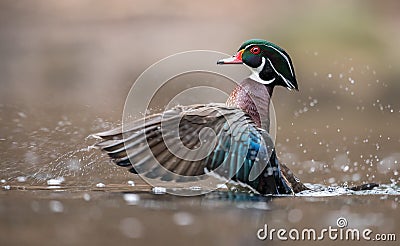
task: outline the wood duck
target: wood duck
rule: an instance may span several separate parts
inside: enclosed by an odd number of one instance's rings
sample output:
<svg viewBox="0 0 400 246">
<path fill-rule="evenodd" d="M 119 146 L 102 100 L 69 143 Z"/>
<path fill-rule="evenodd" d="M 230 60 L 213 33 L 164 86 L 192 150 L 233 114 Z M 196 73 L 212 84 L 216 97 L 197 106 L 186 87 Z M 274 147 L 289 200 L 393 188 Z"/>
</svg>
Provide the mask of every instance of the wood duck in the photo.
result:
<svg viewBox="0 0 400 246">
<path fill-rule="evenodd" d="M 170 173 L 195 177 L 216 170 L 218 175 L 224 178 L 247 184 L 261 194 L 292 194 L 307 189 L 293 174 L 286 166 L 278 161 L 272 141 L 269 135 L 269 104 L 275 86 L 282 86 L 290 90 L 298 90 L 294 68 L 290 57 L 282 48 L 268 41 L 259 39 L 252 39 L 242 43 L 235 56 L 220 60 L 216 64 L 243 64 L 251 69 L 251 75 L 245 79 L 233 90 L 225 104 L 199 104 L 187 106 L 178 106 L 162 113 L 147 116 L 144 121 L 133 122 L 129 127 L 119 128 L 96 134 L 103 141 L 96 145 L 107 153 L 116 164 L 120 166 L 129 167 L 131 172 L 137 173 L 140 166 L 151 160 L 144 148 L 150 148 L 153 155 L 163 167 L 155 166 L 145 173 L 148 177 L 159 178 L 163 180 L 170 180 Z M 185 158 L 191 150 L 198 148 L 203 140 L 213 136 L 215 138 L 207 155 L 202 158 Z M 161 132 L 161 125 L 178 124 L 179 138 L 169 137 Z M 181 150 L 187 148 L 176 148 L 183 153 L 177 156 L 169 146 L 179 146 L 178 141 L 188 148 L 186 152 Z M 211 128 L 214 135 L 204 133 L 203 128 Z M 257 169 L 256 176 L 252 177 L 252 169 Z M 149 145 L 143 145 L 146 140 Z"/>
</svg>

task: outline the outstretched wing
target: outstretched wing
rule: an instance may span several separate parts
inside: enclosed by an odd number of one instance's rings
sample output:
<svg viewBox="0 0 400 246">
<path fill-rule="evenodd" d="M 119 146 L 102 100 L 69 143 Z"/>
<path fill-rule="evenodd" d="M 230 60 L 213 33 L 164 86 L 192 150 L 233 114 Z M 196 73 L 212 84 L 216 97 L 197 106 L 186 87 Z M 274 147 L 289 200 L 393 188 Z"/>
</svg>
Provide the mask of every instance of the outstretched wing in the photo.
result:
<svg viewBox="0 0 400 246">
<path fill-rule="evenodd" d="M 228 107 L 224 104 L 208 104 L 206 105 L 178 106 L 161 114 L 152 115 L 142 120 L 134 122 L 128 126 L 97 134 L 103 141 L 96 145 L 103 150 L 119 165 L 131 168 L 131 171 L 142 174 L 146 177 L 153 179 L 159 179 L 163 181 L 194 181 L 200 178 L 205 174 L 210 172 L 227 179 L 231 179 L 245 183 L 263 193 L 282 193 L 282 188 L 286 193 L 291 192 L 290 188 L 286 187 L 281 177 L 278 163 L 269 161 L 273 151 L 273 145 L 267 132 L 259 128 L 251 121 L 250 117 L 241 110 L 234 107 Z"/>
</svg>

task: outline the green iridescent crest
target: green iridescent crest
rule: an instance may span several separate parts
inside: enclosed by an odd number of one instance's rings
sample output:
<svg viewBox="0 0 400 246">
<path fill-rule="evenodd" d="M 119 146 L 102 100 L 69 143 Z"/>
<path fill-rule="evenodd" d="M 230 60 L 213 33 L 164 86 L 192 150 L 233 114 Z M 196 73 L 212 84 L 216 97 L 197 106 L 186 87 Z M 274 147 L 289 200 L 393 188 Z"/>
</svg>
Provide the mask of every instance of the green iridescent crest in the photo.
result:
<svg viewBox="0 0 400 246">
<path fill-rule="evenodd" d="M 281 79 L 285 86 L 291 89 L 298 89 L 297 82 L 295 74 L 293 65 L 290 57 L 285 50 L 275 44 L 265 40 L 259 39 L 251 39 L 243 43 L 238 50 L 245 50 L 244 56 L 249 55 L 248 50 L 255 46 L 259 46 L 261 50 L 260 55 L 264 57 L 275 72 Z"/>
</svg>

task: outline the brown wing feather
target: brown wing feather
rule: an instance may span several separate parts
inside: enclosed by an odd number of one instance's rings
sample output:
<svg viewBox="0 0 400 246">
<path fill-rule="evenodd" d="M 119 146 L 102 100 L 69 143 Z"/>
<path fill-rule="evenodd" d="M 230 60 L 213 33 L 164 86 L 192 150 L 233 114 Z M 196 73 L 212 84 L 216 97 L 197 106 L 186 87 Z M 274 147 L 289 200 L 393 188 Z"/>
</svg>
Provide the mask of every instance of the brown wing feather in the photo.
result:
<svg viewBox="0 0 400 246">
<path fill-rule="evenodd" d="M 108 154 L 118 165 L 130 167 L 132 162 L 136 169 L 140 166 L 145 164 L 151 167 L 145 174 L 151 176 L 158 176 L 162 179 L 168 179 L 168 170 L 174 173 L 187 176 L 195 176 L 204 174 L 204 170 L 208 164 L 204 158 L 199 160 L 186 160 L 190 153 L 184 148 L 176 149 L 177 153 L 184 158 L 179 158 L 168 149 L 166 143 L 173 149 L 180 141 L 187 149 L 192 150 L 202 145 L 199 138 L 200 131 L 204 134 L 203 139 L 209 139 L 213 137 L 213 133 L 221 139 L 225 139 L 232 136 L 239 136 L 243 127 L 249 122 L 256 128 L 255 124 L 250 121 L 249 117 L 237 108 L 229 107 L 224 104 L 209 104 L 205 105 L 180 106 L 166 111 L 162 114 L 152 115 L 142 120 L 131 123 L 128 127 L 121 127 L 95 135 L 104 140 L 96 145 Z M 179 138 L 175 138 L 173 132 L 165 132 L 162 135 L 162 127 L 169 127 L 177 123 L 179 134 Z M 212 155 L 225 154 L 220 150 L 225 146 L 219 146 L 216 142 L 217 146 L 210 151 Z M 227 130 L 225 124 L 228 119 L 230 125 Z M 201 131 L 206 128 L 210 128 L 214 131 Z M 156 167 L 158 161 L 164 168 Z M 241 141 L 240 136 L 234 141 Z M 195 154 L 192 158 L 197 158 Z"/>
</svg>

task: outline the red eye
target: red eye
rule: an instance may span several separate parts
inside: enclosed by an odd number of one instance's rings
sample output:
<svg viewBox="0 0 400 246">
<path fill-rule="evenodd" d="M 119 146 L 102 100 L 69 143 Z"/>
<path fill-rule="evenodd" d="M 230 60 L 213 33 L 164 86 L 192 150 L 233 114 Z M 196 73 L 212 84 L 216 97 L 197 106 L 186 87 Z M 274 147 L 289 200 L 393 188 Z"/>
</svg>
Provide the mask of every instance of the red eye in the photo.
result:
<svg viewBox="0 0 400 246">
<path fill-rule="evenodd" d="M 261 49 L 257 46 L 255 46 L 251 48 L 250 51 L 252 53 L 256 55 L 260 53 L 261 51 Z"/>
</svg>

